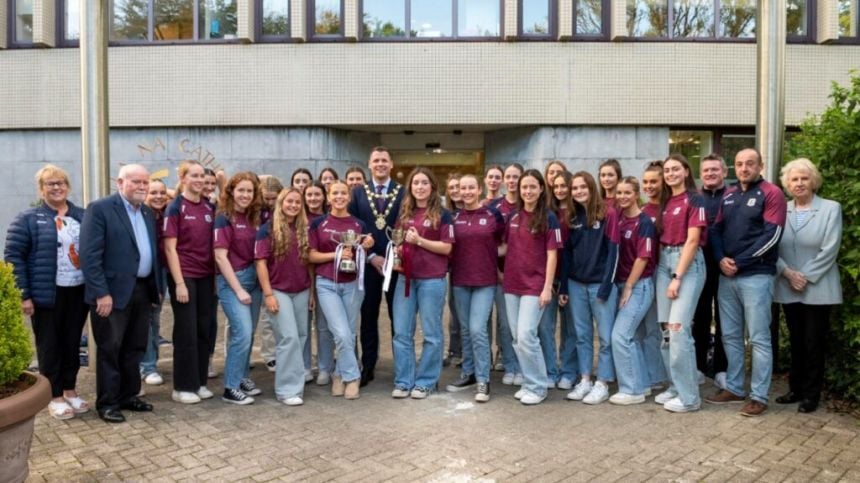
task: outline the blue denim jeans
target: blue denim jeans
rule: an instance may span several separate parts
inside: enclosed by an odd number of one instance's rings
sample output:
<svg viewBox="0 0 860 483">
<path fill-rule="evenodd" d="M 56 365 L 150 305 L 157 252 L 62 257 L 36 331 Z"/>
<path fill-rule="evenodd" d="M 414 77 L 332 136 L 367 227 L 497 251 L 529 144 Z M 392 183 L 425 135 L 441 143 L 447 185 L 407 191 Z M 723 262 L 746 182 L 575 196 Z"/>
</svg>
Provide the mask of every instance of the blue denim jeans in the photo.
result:
<svg viewBox="0 0 860 483">
<path fill-rule="evenodd" d="M 276 314 L 269 313 L 275 338 L 275 354 L 276 366 L 274 388 L 276 397 L 281 400 L 296 396 L 302 397 L 305 383 L 304 378 L 304 366 L 302 358 L 303 347 L 307 338 L 309 290 L 296 293 L 286 293 L 274 289 L 274 295 L 278 302 L 279 309 Z"/>
<path fill-rule="evenodd" d="M 505 373 L 519 374 L 521 371 L 516 352 L 513 346 L 513 337 L 508 319 L 508 312 L 506 308 L 506 301 L 504 292 L 501 284 L 497 284 L 495 294 L 497 344 L 501 350 L 502 362 Z"/>
<path fill-rule="evenodd" d="M 257 275 L 254 265 L 235 273 L 240 284 L 250 295 L 252 300 L 249 305 L 244 304 L 239 301 L 235 293 L 223 276 L 217 275 L 216 284 L 220 302 L 228 323 L 226 346 L 226 356 L 224 374 L 224 388 L 237 389 L 242 379 L 248 376 L 251 352 L 253 344 L 253 338 L 260 312 L 262 293 L 257 281 Z M 211 335 L 216 338 L 216 333 Z"/>
<path fill-rule="evenodd" d="M 414 279 L 410 281 L 410 297 L 405 296 L 405 283 L 398 283 L 395 287 L 393 307 L 394 325 L 394 335 L 392 339 L 394 366 L 394 385 L 406 389 L 417 387 L 432 389 L 436 387 L 441 372 L 444 346 L 442 319 L 447 289 L 446 278 Z M 420 314 L 423 337 L 423 344 L 419 361 L 416 368 L 415 349 L 415 341 L 416 318 Z"/>
<path fill-rule="evenodd" d="M 306 370 L 312 369 L 312 334 L 311 326 L 315 324 L 316 328 L 317 364 L 320 372 L 331 372 L 333 368 L 334 341 L 323 312 L 322 311 L 318 299 L 316 304 L 315 311 L 308 313 L 308 325 L 307 338 L 303 350 L 303 354 L 304 366 Z"/>
<path fill-rule="evenodd" d="M 524 379 L 523 388 L 539 396 L 546 396 L 548 384 L 546 373 L 546 367 L 538 333 L 538 329 L 544 310 L 539 303 L 539 296 L 523 296 L 505 293 L 505 301 L 510 328 L 513 338 L 513 343 Z"/>
<path fill-rule="evenodd" d="M 158 345 L 160 326 L 160 319 L 163 303 L 159 303 L 156 307 L 151 307 L 150 320 L 150 324 L 145 353 L 140 363 L 140 372 L 141 376 L 145 376 L 151 373 L 157 372 L 157 365 L 159 352 Z"/>
<path fill-rule="evenodd" d="M 594 326 L 596 322 L 599 342 L 597 378 L 603 381 L 614 381 L 615 373 L 611 345 L 612 330 L 615 320 L 617 305 L 617 289 L 613 286 L 608 300 L 599 301 L 597 295 L 600 283 L 588 284 L 578 282 L 571 279 L 569 283 L 569 303 L 572 307 L 576 335 L 579 369 L 582 375 L 590 377 L 593 371 L 594 347 Z"/>
<path fill-rule="evenodd" d="M 640 340 L 637 335 L 652 304 L 654 293 L 653 279 L 649 277 L 638 280 L 633 286 L 631 295 L 626 304 L 618 309 L 612 332 L 612 339 L 611 346 L 618 379 L 619 392 L 634 395 L 644 394 L 646 388 L 650 386 L 643 349 Z M 621 283 L 617 285 L 619 293 L 623 291 L 625 283 Z"/>
<path fill-rule="evenodd" d="M 554 385 L 559 378 L 558 352 L 556 349 L 556 329 L 559 313 L 558 296 L 554 294 L 550 302 L 544 309 L 538 331 L 542 352 L 544 357 L 547 374 L 548 383 Z"/>
<path fill-rule="evenodd" d="M 462 368 L 461 373 L 466 376 L 474 374 L 479 383 L 488 383 L 490 379 L 491 361 L 490 336 L 486 322 L 487 318 L 491 313 L 495 294 L 495 286 L 476 287 L 454 286 L 453 290 L 456 306 L 456 310 L 460 324 L 460 330 L 462 345 Z"/>
<path fill-rule="evenodd" d="M 559 380 L 564 379 L 571 381 L 576 381 L 580 373 L 577 348 L 577 337 L 574 320 L 572 304 L 568 303 L 561 310 L 563 318 L 562 322 L 563 328 L 561 336 L 562 340 L 559 351 L 560 366 L 559 373 Z"/>
<path fill-rule="evenodd" d="M 666 368 L 663 361 L 662 351 L 661 347 L 663 335 L 658 320 L 656 299 L 652 297 L 650 307 L 640 328 L 638 336 L 641 343 L 645 361 L 649 385 L 655 385 L 664 383 L 667 379 Z"/>
<path fill-rule="evenodd" d="M 322 309 L 333 337 L 337 354 L 336 364 L 333 374 L 348 382 L 360 379 L 361 375 L 359 366 L 356 356 L 356 330 L 362 302 L 364 297 L 364 292 L 358 289 L 358 282 L 340 283 L 318 276 L 316 280 L 316 290 L 319 303 Z"/>
<path fill-rule="evenodd" d="M 745 364 L 744 329 L 746 328 L 752 350 L 751 365 L 751 398 L 767 405 L 772 373 L 773 359 L 770 328 L 771 318 L 771 306 L 774 288 L 774 276 L 761 274 L 738 277 L 720 276 L 718 298 L 722 329 L 722 338 L 728 363 L 727 374 L 727 388 L 736 395 L 744 395 L 744 372 Z"/>
<path fill-rule="evenodd" d="M 662 248 L 656 276 L 656 293 L 659 323 L 680 324 L 679 330 L 665 329 L 662 350 L 664 363 L 671 385 L 684 405 L 690 406 L 700 404 L 694 341 L 692 334 L 693 315 L 705 281 L 705 264 L 701 249 L 698 249 L 694 258 L 683 277 L 677 298 L 669 300 L 666 294 L 671 278 L 680 258 L 681 251 L 674 247 Z M 665 342 L 667 335 L 669 343 Z"/>
</svg>

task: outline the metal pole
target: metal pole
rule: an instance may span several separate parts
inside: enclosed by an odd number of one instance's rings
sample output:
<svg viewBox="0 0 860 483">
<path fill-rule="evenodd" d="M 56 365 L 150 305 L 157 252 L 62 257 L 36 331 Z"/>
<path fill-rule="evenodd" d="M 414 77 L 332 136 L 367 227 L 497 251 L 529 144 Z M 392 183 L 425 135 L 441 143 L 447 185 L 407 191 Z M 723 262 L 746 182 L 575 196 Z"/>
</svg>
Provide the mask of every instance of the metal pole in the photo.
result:
<svg viewBox="0 0 860 483">
<path fill-rule="evenodd" d="M 756 24 L 757 34 L 757 95 L 756 118 L 756 144 L 761 152 L 765 166 L 763 176 L 773 183 L 779 178 L 779 170 L 782 163 L 782 156 L 784 133 L 784 101 L 785 89 L 784 74 L 786 34 L 786 0 L 758 0 Z"/>
<path fill-rule="evenodd" d="M 109 163 L 108 75 L 108 38 L 109 0 L 81 0 L 80 10 L 81 26 L 80 30 L 81 80 L 81 128 L 82 192 L 84 205 L 109 193 L 110 168 Z M 89 370 L 96 372 L 96 349 L 91 321 L 88 330 L 88 346 Z"/>
</svg>

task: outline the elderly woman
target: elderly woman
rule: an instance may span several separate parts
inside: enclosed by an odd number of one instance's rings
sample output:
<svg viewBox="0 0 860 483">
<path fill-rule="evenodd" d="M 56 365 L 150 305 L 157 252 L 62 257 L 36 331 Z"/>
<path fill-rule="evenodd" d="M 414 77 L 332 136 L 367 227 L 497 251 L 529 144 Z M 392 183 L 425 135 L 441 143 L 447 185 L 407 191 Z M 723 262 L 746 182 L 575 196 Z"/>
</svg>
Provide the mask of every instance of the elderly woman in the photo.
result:
<svg viewBox="0 0 860 483">
<path fill-rule="evenodd" d="M 50 414 L 57 419 L 68 419 L 89 410 L 89 404 L 79 397 L 75 389 L 79 364 L 79 343 L 89 307 L 84 302 L 84 279 L 78 258 L 80 229 L 85 210 L 68 201 L 70 186 L 68 174 L 56 166 L 46 165 L 35 175 L 40 201 L 38 206 L 23 211 L 13 221 L 8 229 L 4 256 L 6 261 L 12 264 L 17 284 L 22 293 L 22 309 L 26 316 L 30 316 L 35 337 L 40 371 L 51 382 L 52 400 L 49 405 Z"/>
<path fill-rule="evenodd" d="M 842 234 L 841 205 L 836 202 L 818 197 L 816 193 L 823 181 L 817 167 L 808 159 L 800 158 L 787 163 L 781 170 L 781 182 L 793 199 L 788 204 L 785 231 L 779 246 L 779 256 L 774 301 L 782 304 L 790 334 L 791 352 L 791 364 L 788 393 L 776 399 L 776 403 L 785 404 L 799 402 L 798 411 L 804 413 L 815 411 L 818 407 L 823 380 L 826 344 L 831 306 L 842 303 L 842 293 L 838 268 L 836 262 Z"/>
</svg>

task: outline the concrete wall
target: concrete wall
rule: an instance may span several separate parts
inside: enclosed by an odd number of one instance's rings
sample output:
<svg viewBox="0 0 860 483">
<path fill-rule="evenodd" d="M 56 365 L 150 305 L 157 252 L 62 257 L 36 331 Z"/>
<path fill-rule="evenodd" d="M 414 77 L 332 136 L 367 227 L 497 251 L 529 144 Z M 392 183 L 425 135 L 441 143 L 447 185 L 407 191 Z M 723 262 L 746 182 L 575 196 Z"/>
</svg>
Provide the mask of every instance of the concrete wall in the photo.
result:
<svg viewBox="0 0 860 483">
<path fill-rule="evenodd" d="M 351 163 L 365 165 L 371 148 L 378 143 L 378 134 L 323 128 L 223 129 L 193 128 L 112 130 L 111 135 L 111 175 L 116 175 L 122 163 L 141 163 L 152 171 L 169 170 L 168 185 L 178 182 L 175 169 L 183 159 L 194 159 L 213 167 L 222 167 L 229 173 L 245 170 L 277 175 L 287 184 L 294 168 L 305 167 L 316 175 L 323 167 L 332 166 L 342 174 Z M 5 246 L 6 229 L 15 215 L 37 200 L 34 175 L 46 163 L 52 163 L 66 170 L 72 181 L 71 201 L 80 204 L 81 191 L 80 133 L 74 130 L 48 131 L 0 131 L 0 172 L 6 180 L 4 189 L 0 191 L 0 249 Z"/>
</svg>

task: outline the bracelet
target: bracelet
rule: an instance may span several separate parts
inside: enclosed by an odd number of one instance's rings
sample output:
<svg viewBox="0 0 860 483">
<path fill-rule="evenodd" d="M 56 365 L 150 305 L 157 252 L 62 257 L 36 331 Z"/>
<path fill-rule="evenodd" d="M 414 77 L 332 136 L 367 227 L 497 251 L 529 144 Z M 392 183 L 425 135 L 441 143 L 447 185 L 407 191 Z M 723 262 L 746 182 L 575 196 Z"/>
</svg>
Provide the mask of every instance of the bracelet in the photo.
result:
<svg viewBox="0 0 860 483">
<path fill-rule="evenodd" d="M 275 295 L 272 293 L 268 293 L 270 294 L 264 294 L 264 297 L 269 298 L 267 297 L 272 297 Z"/>
</svg>

